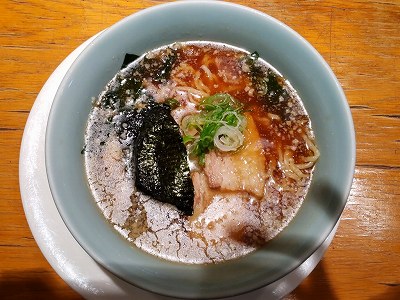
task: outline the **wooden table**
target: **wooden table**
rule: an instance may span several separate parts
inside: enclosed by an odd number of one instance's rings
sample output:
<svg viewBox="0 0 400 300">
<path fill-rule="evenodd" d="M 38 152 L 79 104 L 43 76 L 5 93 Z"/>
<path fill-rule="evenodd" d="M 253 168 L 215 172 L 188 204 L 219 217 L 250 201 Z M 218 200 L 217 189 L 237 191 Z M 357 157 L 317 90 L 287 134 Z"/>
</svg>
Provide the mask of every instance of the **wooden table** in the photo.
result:
<svg viewBox="0 0 400 300">
<path fill-rule="evenodd" d="M 352 1 L 342 0 L 320 1 L 293 1 L 239 0 L 234 2 L 256 8 L 286 23 L 309 41 L 322 55 L 334 71 L 345 91 L 354 119 L 357 143 L 357 161 L 354 181 L 348 202 L 335 238 L 324 258 L 312 273 L 287 299 L 400 299 L 400 62 L 400 0 L 379 0 Z M 0 40 L 0 157 L 0 299 L 19 299 L 23 297 L 45 299 L 51 298 L 80 299 L 79 295 L 73 290 L 56 274 L 40 252 L 26 221 L 19 192 L 18 171 L 19 149 L 25 123 L 37 95 L 48 77 L 62 60 L 74 49 L 91 36 L 131 13 L 167 1 L 133 1 L 111 0 L 98 1 L 78 0 L 2 0 L 0 6 L 1 21 Z"/>
</svg>

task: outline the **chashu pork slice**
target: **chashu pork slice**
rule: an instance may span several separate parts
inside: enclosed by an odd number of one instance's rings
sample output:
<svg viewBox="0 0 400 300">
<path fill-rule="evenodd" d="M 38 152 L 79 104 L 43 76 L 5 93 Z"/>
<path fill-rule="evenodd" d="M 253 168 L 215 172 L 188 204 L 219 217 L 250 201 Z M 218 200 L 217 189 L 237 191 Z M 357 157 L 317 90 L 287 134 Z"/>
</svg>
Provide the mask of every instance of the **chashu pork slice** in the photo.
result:
<svg viewBox="0 0 400 300">
<path fill-rule="evenodd" d="M 260 199 L 264 194 L 264 189 L 267 178 L 266 162 L 258 130 L 254 121 L 250 114 L 246 113 L 247 125 L 244 131 L 244 144 L 241 149 L 235 152 L 222 152 L 217 150 L 213 150 L 206 154 L 205 161 L 205 167 L 204 171 L 208 178 L 210 188 L 219 188 L 224 191 L 246 192 Z"/>
</svg>

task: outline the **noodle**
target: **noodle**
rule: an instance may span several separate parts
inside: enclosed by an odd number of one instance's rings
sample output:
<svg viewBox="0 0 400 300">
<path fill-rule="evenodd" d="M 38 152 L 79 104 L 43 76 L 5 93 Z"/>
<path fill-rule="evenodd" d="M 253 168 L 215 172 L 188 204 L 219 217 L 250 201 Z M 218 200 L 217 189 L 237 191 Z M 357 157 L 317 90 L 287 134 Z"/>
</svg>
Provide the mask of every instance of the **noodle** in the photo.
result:
<svg viewBox="0 0 400 300">
<path fill-rule="evenodd" d="M 312 141 L 305 135 L 303 135 L 303 139 L 304 139 L 307 145 L 312 152 L 313 150 L 314 155 L 312 156 L 304 157 L 304 161 L 309 162 L 316 162 L 320 155 L 320 153 L 318 149 Z"/>
<path fill-rule="evenodd" d="M 210 93 L 210 89 L 200 80 L 200 73 L 201 72 L 197 71 L 194 78 L 195 85 L 197 89 L 201 90 L 206 93 L 208 94 Z"/>
<path fill-rule="evenodd" d="M 178 86 L 174 89 L 176 89 L 176 91 L 183 91 L 189 94 L 190 95 L 194 96 L 195 98 L 199 100 L 201 98 L 209 96 L 209 94 L 205 92 L 192 87 L 186 86 Z M 194 101 L 197 102 L 199 101 Z"/>
<path fill-rule="evenodd" d="M 308 169 L 313 167 L 315 161 L 311 161 L 306 163 L 300 164 L 295 164 L 296 167 L 301 170 L 304 169 Z"/>
<path fill-rule="evenodd" d="M 200 67 L 206 74 L 209 79 L 213 79 L 214 77 L 214 76 L 210 70 L 207 66 L 203 64 L 203 65 L 200 66 Z"/>
</svg>

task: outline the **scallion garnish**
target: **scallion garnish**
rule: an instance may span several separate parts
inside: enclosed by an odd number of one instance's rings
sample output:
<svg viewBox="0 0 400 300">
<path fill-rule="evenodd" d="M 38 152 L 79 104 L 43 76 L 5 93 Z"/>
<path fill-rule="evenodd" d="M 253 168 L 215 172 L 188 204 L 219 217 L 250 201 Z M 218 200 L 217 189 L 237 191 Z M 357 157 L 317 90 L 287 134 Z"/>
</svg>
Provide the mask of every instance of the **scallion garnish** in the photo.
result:
<svg viewBox="0 0 400 300">
<path fill-rule="evenodd" d="M 205 98 L 197 105 L 201 113 L 185 116 L 182 121 L 182 129 L 184 133 L 183 140 L 185 144 L 190 144 L 190 154 L 196 156 L 200 165 L 204 165 L 205 161 L 205 154 L 216 147 L 221 151 L 235 151 L 243 144 L 244 138 L 242 133 L 246 124 L 246 120 L 242 113 L 244 106 L 230 95 L 225 93 L 220 93 Z"/>
</svg>

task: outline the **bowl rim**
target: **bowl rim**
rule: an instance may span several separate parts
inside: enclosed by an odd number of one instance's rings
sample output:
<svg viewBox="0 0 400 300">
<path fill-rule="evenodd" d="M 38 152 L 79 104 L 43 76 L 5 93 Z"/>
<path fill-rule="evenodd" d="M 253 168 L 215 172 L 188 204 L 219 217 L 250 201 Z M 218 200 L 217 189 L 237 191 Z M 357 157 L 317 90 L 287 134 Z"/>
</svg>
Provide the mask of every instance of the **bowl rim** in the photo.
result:
<svg viewBox="0 0 400 300">
<path fill-rule="evenodd" d="M 161 10 L 168 8 L 172 9 L 176 7 L 202 5 L 204 4 L 229 8 L 235 8 L 247 13 L 260 16 L 280 27 L 284 30 L 288 32 L 301 43 L 312 53 L 333 81 L 339 94 L 343 112 L 348 123 L 349 135 L 349 153 L 351 162 L 347 173 L 347 185 L 343 190 L 347 192 L 346 200 L 349 194 L 354 174 L 355 164 L 355 136 L 354 127 L 350 110 L 344 93 L 338 81 L 329 66 L 319 53 L 300 35 L 288 26 L 280 21 L 260 11 L 242 5 L 220 1 L 202 0 L 195 0 L 193 1 L 179 1 L 157 5 L 137 12 L 119 21 L 107 29 L 92 41 L 90 45 L 79 55 L 77 59 L 72 65 L 65 76 L 56 94 L 54 101 L 52 105 L 46 130 L 46 136 L 45 155 L 47 175 L 49 180 L 49 186 L 57 207 L 64 222 L 71 233 L 86 252 L 99 263 L 119 277 L 137 286 L 159 294 L 178 297 L 191 297 L 191 295 L 183 294 L 178 291 L 171 291 L 167 294 L 163 291 L 128 280 L 100 257 L 96 253 L 95 249 L 91 249 L 85 242 L 82 242 L 82 238 L 76 230 L 71 225 L 64 207 L 62 205 L 55 180 L 55 172 L 52 160 L 51 147 L 49 141 L 51 141 L 54 127 L 50 126 L 55 122 L 55 111 L 60 100 L 65 87 L 69 84 L 68 80 L 72 75 L 79 64 L 96 44 L 106 37 L 111 35 L 115 29 L 135 18 Z M 341 207 L 336 219 L 324 232 L 313 247 L 304 252 L 298 264 L 294 265 L 272 281 L 264 282 L 264 286 L 278 280 L 296 268 L 312 254 L 324 241 L 334 227 L 346 205 L 347 199 Z M 239 292 L 209 295 L 207 297 L 231 296 L 244 293 L 262 286 L 253 287 Z M 168 264 L 174 264 L 169 261 Z"/>
</svg>

